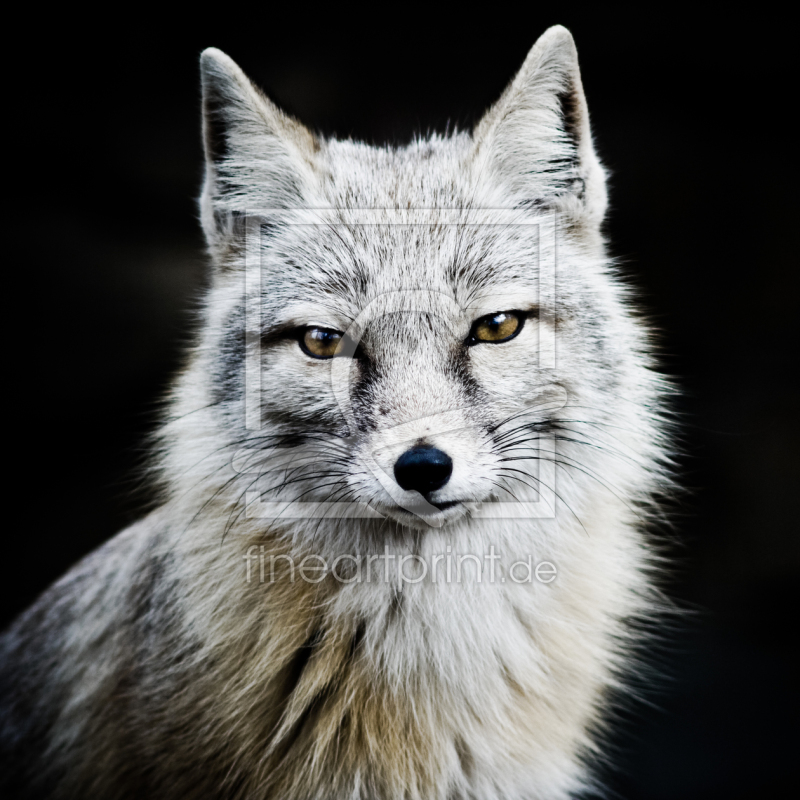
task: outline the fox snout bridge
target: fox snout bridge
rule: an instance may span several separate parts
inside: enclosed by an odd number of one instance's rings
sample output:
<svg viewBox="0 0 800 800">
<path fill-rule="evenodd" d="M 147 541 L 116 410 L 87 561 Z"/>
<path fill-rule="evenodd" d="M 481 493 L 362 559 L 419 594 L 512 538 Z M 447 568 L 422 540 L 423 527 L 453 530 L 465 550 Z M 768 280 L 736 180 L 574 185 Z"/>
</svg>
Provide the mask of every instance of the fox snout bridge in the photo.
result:
<svg viewBox="0 0 800 800">
<path fill-rule="evenodd" d="M 425 496 L 441 488 L 449 481 L 453 468 L 452 459 L 444 452 L 431 446 L 416 446 L 403 453 L 397 461 L 394 467 L 394 473 L 397 483 L 405 490 L 415 490 Z"/>
</svg>

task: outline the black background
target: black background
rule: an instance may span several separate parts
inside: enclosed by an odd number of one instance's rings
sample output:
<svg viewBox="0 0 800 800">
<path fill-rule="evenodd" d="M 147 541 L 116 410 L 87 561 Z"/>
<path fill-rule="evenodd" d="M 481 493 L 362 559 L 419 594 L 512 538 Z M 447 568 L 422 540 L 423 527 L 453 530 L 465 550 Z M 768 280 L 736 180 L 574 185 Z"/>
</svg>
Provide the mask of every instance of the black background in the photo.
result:
<svg viewBox="0 0 800 800">
<path fill-rule="evenodd" d="M 661 336 L 663 367 L 684 389 L 676 408 L 684 415 L 681 473 L 687 492 L 679 501 L 670 594 L 690 614 L 651 652 L 662 678 L 622 716 L 612 787 L 625 799 L 788 797 L 798 758 L 797 592 L 800 587 L 800 540 L 797 529 L 800 435 L 795 327 L 798 294 L 795 51 L 789 22 L 763 4 L 743 12 L 684 7 L 526 9 L 494 3 L 472 12 L 453 7 L 448 18 L 431 6 L 320 13 L 299 4 L 295 17 L 277 18 L 272 7 L 215 6 L 212 17 L 169 17 L 165 10 L 128 16 L 33 15 L 7 31 L 5 79 L 7 231 L 6 272 L 8 433 L 7 505 L 12 511 L 4 537 L 1 622 L 6 623 L 71 564 L 138 516 L 147 495 L 134 481 L 157 406 L 191 331 L 188 309 L 202 287 L 206 266 L 195 201 L 202 178 L 197 59 L 211 44 L 228 52 L 274 100 L 316 130 L 377 142 L 406 142 L 413 133 L 473 124 L 513 76 L 537 36 L 553 23 L 566 24 L 576 37 L 598 150 L 612 174 L 609 235 Z"/>
</svg>

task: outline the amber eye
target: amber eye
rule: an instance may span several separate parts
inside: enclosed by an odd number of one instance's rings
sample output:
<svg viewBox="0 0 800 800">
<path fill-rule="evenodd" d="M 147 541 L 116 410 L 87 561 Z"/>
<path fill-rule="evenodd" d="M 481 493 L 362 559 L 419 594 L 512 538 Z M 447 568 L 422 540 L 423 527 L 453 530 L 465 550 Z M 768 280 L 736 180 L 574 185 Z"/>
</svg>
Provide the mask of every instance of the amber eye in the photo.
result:
<svg viewBox="0 0 800 800">
<path fill-rule="evenodd" d="M 521 331 L 524 321 L 524 317 L 520 312 L 512 311 L 506 311 L 488 315 L 477 320 L 473 326 L 466 344 L 471 345 L 479 343 L 499 343 L 512 339 Z"/>
<path fill-rule="evenodd" d="M 342 334 L 333 330 L 316 327 L 309 327 L 300 331 L 298 340 L 301 348 L 306 354 L 314 358 L 321 359 L 328 359 L 334 356 L 339 348 L 342 338 Z"/>
</svg>

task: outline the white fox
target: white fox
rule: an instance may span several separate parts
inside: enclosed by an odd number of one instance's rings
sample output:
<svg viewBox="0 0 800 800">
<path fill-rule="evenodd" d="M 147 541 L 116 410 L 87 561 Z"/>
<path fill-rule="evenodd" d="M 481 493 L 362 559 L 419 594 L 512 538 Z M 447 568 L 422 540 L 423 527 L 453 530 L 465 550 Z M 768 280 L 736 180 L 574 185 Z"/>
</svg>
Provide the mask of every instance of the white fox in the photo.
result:
<svg viewBox="0 0 800 800">
<path fill-rule="evenodd" d="M 161 507 L 82 561 L 15 622 L 0 644 L 0 787 L 4 797 L 331 800 L 565 799 L 593 787 L 591 769 L 608 702 L 631 660 L 632 625 L 655 611 L 654 550 L 643 529 L 670 483 L 663 399 L 668 389 L 649 356 L 647 332 L 608 260 L 601 231 L 606 205 L 605 174 L 594 152 L 573 39 L 558 26 L 539 38 L 512 84 L 472 132 L 420 139 L 398 150 L 319 138 L 274 107 L 225 54 L 211 48 L 201 55 L 207 172 L 200 210 L 214 270 L 197 341 L 175 382 L 156 453 L 164 490 Z"/>
</svg>

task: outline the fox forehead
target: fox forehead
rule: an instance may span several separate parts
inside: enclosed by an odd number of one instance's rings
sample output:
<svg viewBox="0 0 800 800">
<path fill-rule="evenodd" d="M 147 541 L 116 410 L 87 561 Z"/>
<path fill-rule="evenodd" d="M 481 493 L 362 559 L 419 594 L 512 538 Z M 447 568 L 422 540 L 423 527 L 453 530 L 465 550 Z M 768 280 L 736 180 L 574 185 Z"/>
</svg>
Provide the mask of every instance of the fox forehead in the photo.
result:
<svg viewBox="0 0 800 800">
<path fill-rule="evenodd" d="M 538 232 L 535 226 L 473 222 L 443 222 L 430 215 L 416 214 L 407 221 L 398 221 L 394 214 L 375 216 L 375 221 L 362 224 L 344 221 L 338 211 L 316 224 L 291 224 L 264 234 L 262 249 L 263 289 L 264 303 L 272 315 L 289 320 L 302 316 L 307 324 L 331 316 L 351 323 L 371 304 L 380 303 L 382 298 L 397 305 L 397 295 L 409 294 L 409 304 L 395 310 L 433 311 L 440 303 L 433 298 L 450 297 L 457 307 L 470 315 L 531 305 L 538 301 Z"/>
<path fill-rule="evenodd" d="M 382 208 L 456 208 L 474 204 L 480 183 L 474 185 L 469 171 L 472 162 L 470 150 L 471 138 L 466 134 L 455 134 L 447 138 L 434 134 L 429 138 L 416 140 L 406 146 L 394 148 L 369 146 L 358 142 L 331 140 L 324 142 L 317 171 L 321 178 L 316 187 L 333 207 Z"/>
</svg>

